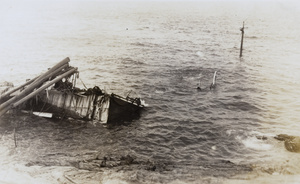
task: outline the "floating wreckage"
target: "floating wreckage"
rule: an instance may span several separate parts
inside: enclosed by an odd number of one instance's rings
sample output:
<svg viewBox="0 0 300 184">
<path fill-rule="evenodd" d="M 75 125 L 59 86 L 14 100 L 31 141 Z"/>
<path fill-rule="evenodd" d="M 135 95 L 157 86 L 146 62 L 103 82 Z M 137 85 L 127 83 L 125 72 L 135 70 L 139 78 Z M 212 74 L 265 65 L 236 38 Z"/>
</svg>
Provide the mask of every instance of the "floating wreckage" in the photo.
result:
<svg viewBox="0 0 300 184">
<path fill-rule="evenodd" d="M 140 109 L 144 108 L 144 102 L 139 98 L 124 97 L 114 94 L 108 94 L 96 86 L 94 88 L 82 89 L 75 87 L 76 81 L 79 75 L 78 69 L 69 65 L 70 59 L 66 58 L 43 74 L 28 81 L 24 84 L 16 88 L 7 91 L 1 95 L 0 102 L 0 116 L 13 109 L 21 109 L 21 110 L 45 117 L 59 117 L 61 118 L 68 117 L 76 119 L 80 119 L 95 120 L 104 123 L 116 122 L 129 120 L 138 117 Z"/>
</svg>

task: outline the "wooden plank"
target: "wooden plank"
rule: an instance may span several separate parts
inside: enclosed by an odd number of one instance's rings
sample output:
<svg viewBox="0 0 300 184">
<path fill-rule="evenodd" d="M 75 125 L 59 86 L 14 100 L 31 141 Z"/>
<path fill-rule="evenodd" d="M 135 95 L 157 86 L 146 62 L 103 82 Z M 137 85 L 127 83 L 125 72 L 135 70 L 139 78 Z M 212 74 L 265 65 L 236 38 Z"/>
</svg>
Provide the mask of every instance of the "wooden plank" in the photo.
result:
<svg viewBox="0 0 300 184">
<path fill-rule="evenodd" d="M 47 78 L 48 75 L 52 73 L 58 69 L 62 66 L 69 63 L 70 61 L 70 60 L 68 57 L 58 63 L 54 66 L 48 70 L 48 71 L 41 75 L 35 80 L 38 81 L 44 78 Z"/>
<path fill-rule="evenodd" d="M 77 68 L 72 68 L 72 69 L 61 75 L 56 77 L 56 78 L 49 82 L 44 84 L 44 85 L 39 88 L 20 100 L 13 104 L 13 107 L 16 107 L 26 101 L 33 97 L 47 88 L 59 81 L 65 77 L 66 77 L 76 72 L 77 70 Z"/>
<path fill-rule="evenodd" d="M 39 77 L 25 89 L 19 94 L 8 100 L 0 105 L 0 116 L 4 114 L 7 110 L 9 110 L 11 105 L 16 102 L 23 98 L 33 91 L 36 88 L 42 85 L 43 82 L 52 76 L 56 76 L 58 74 L 65 68 L 69 65 L 67 64 L 62 64 L 64 65 L 60 65 L 58 68 L 56 67 L 55 66 L 56 70 L 55 70 L 51 73 L 46 74 L 48 75 L 43 75 L 43 78 Z M 65 60 L 64 62 L 66 62 Z"/>
</svg>

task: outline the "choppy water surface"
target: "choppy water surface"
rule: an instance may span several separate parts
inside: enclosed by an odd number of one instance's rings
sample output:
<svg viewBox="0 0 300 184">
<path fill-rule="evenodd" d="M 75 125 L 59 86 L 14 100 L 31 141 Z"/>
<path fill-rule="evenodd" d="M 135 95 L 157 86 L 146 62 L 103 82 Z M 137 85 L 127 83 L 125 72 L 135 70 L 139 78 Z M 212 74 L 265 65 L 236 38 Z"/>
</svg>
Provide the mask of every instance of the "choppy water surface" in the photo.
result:
<svg viewBox="0 0 300 184">
<path fill-rule="evenodd" d="M 0 81 L 9 81 L 16 85 L 20 84 L 27 78 L 32 78 L 66 57 L 71 57 L 71 65 L 79 67 L 80 76 L 87 86 L 97 85 L 109 92 L 126 95 L 132 90 L 131 96 L 141 96 L 149 105 L 142 113 L 140 119 L 117 126 L 106 126 L 78 121 L 65 120 L 53 121 L 21 114 L 17 117 L 6 116 L 1 119 L 1 173 L 2 180 L 21 183 L 27 179 L 31 182 L 70 182 L 107 183 L 111 182 L 146 183 L 245 183 L 257 182 L 266 183 L 300 182 L 299 154 L 286 151 L 283 144 L 272 137 L 279 134 L 299 135 L 300 126 L 299 75 L 300 42 L 298 21 L 300 17 L 298 7 L 296 3 L 246 2 L 240 3 L 216 2 L 80 2 L 7 2 L 1 7 L 0 30 L 0 64 L 1 68 Z M 136 161 L 128 165 L 101 168 L 97 160 L 107 157 L 117 159 L 129 154 Z M 246 25 L 243 59 L 239 59 L 240 29 L 244 20 Z M 217 76 L 217 87 L 213 90 L 209 89 L 214 71 L 218 71 Z M 18 147 L 14 148 L 13 132 L 15 128 Z M 200 81 L 202 91 L 195 90 Z"/>
</svg>

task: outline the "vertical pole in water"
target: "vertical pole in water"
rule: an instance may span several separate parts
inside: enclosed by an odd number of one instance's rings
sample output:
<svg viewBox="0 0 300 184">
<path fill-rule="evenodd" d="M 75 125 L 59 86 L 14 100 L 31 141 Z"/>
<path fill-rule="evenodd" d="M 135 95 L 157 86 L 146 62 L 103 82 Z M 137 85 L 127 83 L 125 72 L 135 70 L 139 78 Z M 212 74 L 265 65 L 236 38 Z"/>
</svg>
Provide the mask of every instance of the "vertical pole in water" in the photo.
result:
<svg viewBox="0 0 300 184">
<path fill-rule="evenodd" d="M 16 133 L 16 128 L 14 128 L 13 133 L 15 146 L 16 148 L 17 146 Z"/>
<path fill-rule="evenodd" d="M 244 32 L 244 20 L 243 22 L 243 26 L 240 30 L 242 33 L 241 41 L 240 52 L 240 57 L 242 57 L 243 44 Z"/>
</svg>

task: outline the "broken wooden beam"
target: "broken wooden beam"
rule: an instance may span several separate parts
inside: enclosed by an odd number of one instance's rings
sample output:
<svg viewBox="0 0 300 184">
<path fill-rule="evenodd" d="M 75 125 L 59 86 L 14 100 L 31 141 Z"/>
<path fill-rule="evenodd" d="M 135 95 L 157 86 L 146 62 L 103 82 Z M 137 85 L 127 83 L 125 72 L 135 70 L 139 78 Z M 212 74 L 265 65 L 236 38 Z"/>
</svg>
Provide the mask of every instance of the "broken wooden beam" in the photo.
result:
<svg viewBox="0 0 300 184">
<path fill-rule="evenodd" d="M 12 107 L 16 107 L 19 106 L 19 105 L 33 97 L 47 88 L 61 80 L 66 77 L 76 72 L 77 72 L 77 68 L 72 68 L 72 69 L 59 76 L 58 76 L 54 79 L 46 83 L 42 86 L 25 97 L 16 102 L 12 105 Z M 1 113 L 0 115 L 1 117 Z"/>
<path fill-rule="evenodd" d="M 32 79 L 18 87 L 11 90 L 2 95 L 1 94 L 0 101 L 4 98 L 10 95 L 20 89 L 24 87 L 33 83 L 33 82 L 37 82 L 39 80 L 48 76 L 53 72 L 58 69 L 62 66 L 68 64 L 66 63 L 70 62 L 70 60 L 68 57 L 66 58 L 60 62 L 58 63 L 53 67 L 45 73 Z"/>
<path fill-rule="evenodd" d="M 19 101 L 30 94 L 34 89 L 39 87 L 46 81 L 50 79 L 48 78 L 55 77 L 57 76 L 55 75 L 59 75 L 61 71 L 69 66 L 68 64 L 70 61 L 70 59 L 68 57 L 58 63 L 53 67 L 43 74 L 37 77 L 34 81 L 30 83 L 26 89 L 25 89 L 19 94 L 8 100 L 0 105 L 0 116 L 2 115 L 10 109 L 12 105 L 13 104 Z"/>
<path fill-rule="evenodd" d="M 46 72 L 38 77 L 36 80 L 37 81 L 41 79 L 46 77 L 48 75 L 52 73 L 59 68 L 64 65 L 69 63 L 70 61 L 69 57 L 66 58 L 58 63 L 54 66 L 51 68 Z"/>
<path fill-rule="evenodd" d="M 39 87 L 40 86 L 47 80 L 51 77 L 55 77 L 57 75 L 64 69 L 69 65 L 67 64 L 65 64 L 61 66 L 53 72 L 46 75 L 43 76 L 45 77 L 39 77 L 31 84 L 19 94 L 8 100 L 2 104 L 0 106 L 0 116 L 6 112 L 6 111 L 10 109 L 9 106 L 19 100 L 23 98 L 33 91 L 34 89 Z M 2 112 L 3 111 L 5 112 Z"/>
</svg>

